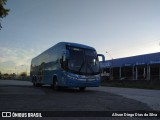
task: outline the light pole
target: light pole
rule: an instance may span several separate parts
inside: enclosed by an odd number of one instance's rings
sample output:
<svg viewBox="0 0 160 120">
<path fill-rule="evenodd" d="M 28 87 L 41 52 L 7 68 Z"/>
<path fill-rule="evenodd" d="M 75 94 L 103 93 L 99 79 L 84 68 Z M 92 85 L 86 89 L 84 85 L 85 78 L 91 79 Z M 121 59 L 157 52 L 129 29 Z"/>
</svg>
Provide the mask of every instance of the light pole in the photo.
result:
<svg viewBox="0 0 160 120">
<path fill-rule="evenodd" d="M 23 72 L 26 70 L 23 71 L 23 67 L 26 65 L 21 65 L 21 72 Z"/>
<path fill-rule="evenodd" d="M 108 54 L 111 59 L 110 74 L 110 79 L 113 80 L 113 58 L 109 52 L 107 50 L 106 53 L 108 53 Z"/>
<path fill-rule="evenodd" d="M 16 78 L 17 74 L 16 69 L 17 69 L 15 65 L 15 67 L 14 78 Z"/>
</svg>

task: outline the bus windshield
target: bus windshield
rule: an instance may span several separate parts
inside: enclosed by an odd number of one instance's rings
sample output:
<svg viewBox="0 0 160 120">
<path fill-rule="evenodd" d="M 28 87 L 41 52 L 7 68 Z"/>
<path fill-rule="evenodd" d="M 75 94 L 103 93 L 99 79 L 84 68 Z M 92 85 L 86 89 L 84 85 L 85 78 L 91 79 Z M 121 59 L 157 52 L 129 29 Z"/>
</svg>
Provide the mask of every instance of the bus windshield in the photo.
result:
<svg viewBox="0 0 160 120">
<path fill-rule="evenodd" d="M 99 63 L 96 51 L 95 50 L 87 49 L 77 48 L 68 46 L 67 48 L 69 51 L 68 67 L 68 70 L 72 72 L 77 74 L 90 75 L 94 75 L 99 74 Z"/>
</svg>

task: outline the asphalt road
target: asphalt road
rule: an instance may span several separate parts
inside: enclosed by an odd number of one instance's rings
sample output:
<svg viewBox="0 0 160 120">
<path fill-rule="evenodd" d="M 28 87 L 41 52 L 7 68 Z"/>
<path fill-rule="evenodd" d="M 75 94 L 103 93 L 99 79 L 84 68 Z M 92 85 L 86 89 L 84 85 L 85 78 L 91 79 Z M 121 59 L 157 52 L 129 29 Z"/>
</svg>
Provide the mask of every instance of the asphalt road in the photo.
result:
<svg viewBox="0 0 160 120">
<path fill-rule="evenodd" d="M 107 92 L 123 96 L 124 97 L 132 99 L 139 101 L 143 103 L 145 103 L 154 110 L 159 111 L 160 111 L 160 90 L 151 90 L 141 89 L 129 88 L 125 88 L 109 87 L 98 87 L 96 88 L 89 88 L 90 90 L 94 89 L 92 90 Z"/>
<path fill-rule="evenodd" d="M 33 88 L 32 83 L 26 81 L 4 80 L 0 80 L 0 110 L 3 111 L 133 111 L 142 110 L 149 111 L 153 110 L 153 109 L 143 102 L 132 99 L 127 98 L 124 96 L 118 95 L 109 91 L 105 91 L 107 90 L 102 87 L 96 88 L 89 88 L 85 91 L 81 92 L 77 89 L 67 89 L 59 91 L 57 91 L 53 90 L 50 86 L 34 87 Z"/>
</svg>

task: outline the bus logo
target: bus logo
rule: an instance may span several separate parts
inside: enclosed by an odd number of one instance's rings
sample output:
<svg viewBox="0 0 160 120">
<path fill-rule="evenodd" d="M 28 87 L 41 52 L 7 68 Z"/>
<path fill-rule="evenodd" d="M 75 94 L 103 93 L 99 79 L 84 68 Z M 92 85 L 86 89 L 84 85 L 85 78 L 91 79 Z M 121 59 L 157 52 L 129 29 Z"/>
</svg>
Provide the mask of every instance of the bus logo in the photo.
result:
<svg viewBox="0 0 160 120">
<path fill-rule="evenodd" d="M 2 117 L 11 117 L 11 112 L 2 112 Z"/>
</svg>

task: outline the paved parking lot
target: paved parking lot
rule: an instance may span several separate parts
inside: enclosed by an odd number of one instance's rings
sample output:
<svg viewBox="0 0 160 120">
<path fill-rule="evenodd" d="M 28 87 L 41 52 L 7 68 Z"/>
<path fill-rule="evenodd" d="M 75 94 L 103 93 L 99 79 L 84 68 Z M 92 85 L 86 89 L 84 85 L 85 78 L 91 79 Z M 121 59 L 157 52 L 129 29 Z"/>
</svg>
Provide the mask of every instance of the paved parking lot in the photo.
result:
<svg viewBox="0 0 160 120">
<path fill-rule="evenodd" d="M 90 88 L 91 91 L 92 89 L 95 90 L 100 91 L 107 92 L 115 94 L 120 95 L 127 98 L 132 99 L 145 103 L 154 110 L 156 110 L 160 111 L 160 90 L 151 90 L 141 89 L 129 88 L 125 88 L 109 87 L 100 87 L 96 88 Z"/>
<path fill-rule="evenodd" d="M 135 111 L 140 110 L 151 111 L 152 109 L 146 104 L 142 102 L 132 99 L 127 98 L 120 95 L 117 95 L 106 89 L 105 90 L 105 91 L 106 92 L 102 91 L 103 87 L 95 88 L 89 88 L 85 91 L 81 92 L 77 89 L 67 89 L 59 91 L 57 91 L 53 90 L 50 86 L 34 87 L 33 87 L 31 83 L 26 81 L 0 80 L 0 110 L 3 111 Z"/>
</svg>

